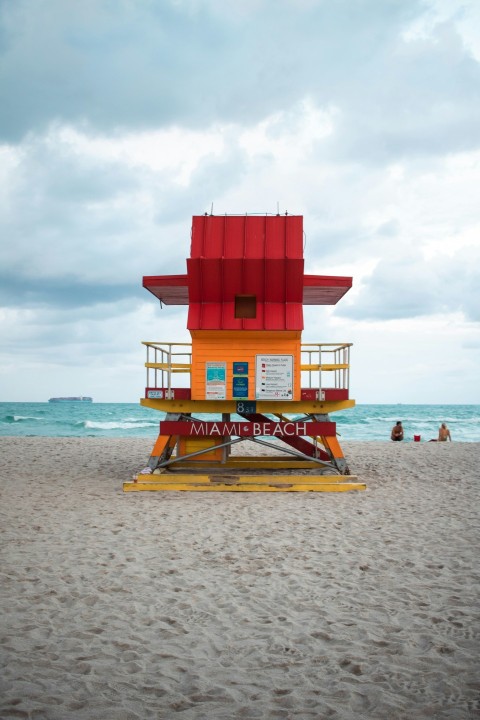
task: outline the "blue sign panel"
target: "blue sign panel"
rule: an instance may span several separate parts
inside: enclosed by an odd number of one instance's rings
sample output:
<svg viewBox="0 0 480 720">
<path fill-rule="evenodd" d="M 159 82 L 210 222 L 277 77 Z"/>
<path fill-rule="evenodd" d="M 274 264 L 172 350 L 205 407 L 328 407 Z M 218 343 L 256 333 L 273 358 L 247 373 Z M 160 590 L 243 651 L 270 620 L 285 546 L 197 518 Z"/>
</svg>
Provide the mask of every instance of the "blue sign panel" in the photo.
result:
<svg viewBox="0 0 480 720">
<path fill-rule="evenodd" d="M 233 379 L 233 398 L 248 398 L 248 377 L 236 376 Z"/>
<path fill-rule="evenodd" d="M 241 415 L 256 414 L 256 402 L 252 401 L 238 401 L 236 404 L 236 412 Z"/>
<path fill-rule="evenodd" d="M 233 362 L 233 374 L 234 376 L 241 375 L 248 375 L 248 362 L 240 362 L 236 361 L 238 362 Z"/>
</svg>

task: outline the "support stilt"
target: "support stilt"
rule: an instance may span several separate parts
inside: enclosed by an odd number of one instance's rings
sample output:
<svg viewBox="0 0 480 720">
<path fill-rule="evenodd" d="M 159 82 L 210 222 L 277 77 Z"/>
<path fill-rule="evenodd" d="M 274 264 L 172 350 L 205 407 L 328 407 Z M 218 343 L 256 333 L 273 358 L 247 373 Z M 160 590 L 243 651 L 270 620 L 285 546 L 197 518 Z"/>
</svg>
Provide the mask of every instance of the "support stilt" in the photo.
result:
<svg viewBox="0 0 480 720">
<path fill-rule="evenodd" d="M 349 473 L 340 445 L 333 430 L 328 427 L 329 420 L 328 415 L 309 415 L 309 421 L 321 422 L 328 434 L 314 438 L 314 442 L 298 436 L 270 438 L 250 436 L 240 437 L 224 437 L 202 436 L 199 441 L 204 444 L 198 449 L 180 441 L 180 435 L 158 435 L 149 462 L 150 475 L 142 473 L 123 485 L 124 491 L 273 492 L 342 492 L 350 490 L 364 490 L 366 486 Z M 170 413 L 160 427 L 177 428 L 183 425 L 168 425 L 182 420 L 197 424 L 204 422 L 188 414 Z M 259 447 L 259 455 L 231 455 L 232 447 L 247 440 Z M 248 423 L 269 422 L 265 415 L 244 416 Z M 223 413 L 222 418 L 225 428 L 229 427 L 230 413 Z M 270 454 L 260 455 L 261 447 L 267 448 Z M 292 422 L 279 413 L 278 418 L 284 422 Z M 279 454 L 271 455 L 272 448 Z M 318 447 L 319 440 L 324 449 Z M 217 459 L 212 461 L 212 453 Z"/>
</svg>

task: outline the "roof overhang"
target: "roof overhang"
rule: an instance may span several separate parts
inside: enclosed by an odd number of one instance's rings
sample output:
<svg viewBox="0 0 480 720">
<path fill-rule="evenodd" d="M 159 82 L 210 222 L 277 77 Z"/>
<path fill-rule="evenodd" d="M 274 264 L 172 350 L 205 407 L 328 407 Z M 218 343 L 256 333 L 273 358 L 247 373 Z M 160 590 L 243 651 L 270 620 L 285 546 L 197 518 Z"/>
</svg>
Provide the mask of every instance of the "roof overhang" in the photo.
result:
<svg viewBox="0 0 480 720">
<path fill-rule="evenodd" d="M 303 275 L 303 305 L 335 305 L 346 293 L 352 286 L 352 277 L 308 275 Z M 165 305 L 189 305 L 189 280 L 188 275 L 149 276 L 143 277 L 143 286 Z"/>
<path fill-rule="evenodd" d="M 189 305 L 188 275 L 151 276 L 145 276 L 143 279 L 143 286 L 161 301 L 164 305 Z"/>
<path fill-rule="evenodd" d="M 335 305 L 346 293 L 352 286 L 352 277 L 332 276 L 304 275 L 303 280 L 303 305 Z"/>
</svg>

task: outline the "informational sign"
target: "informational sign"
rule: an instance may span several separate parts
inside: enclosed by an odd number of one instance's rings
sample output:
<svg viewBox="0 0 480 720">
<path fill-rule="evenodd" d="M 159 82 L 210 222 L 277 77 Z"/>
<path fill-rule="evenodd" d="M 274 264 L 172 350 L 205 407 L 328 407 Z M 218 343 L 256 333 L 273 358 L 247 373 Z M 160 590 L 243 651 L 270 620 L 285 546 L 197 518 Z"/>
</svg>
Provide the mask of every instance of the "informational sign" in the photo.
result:
<svg viewBox="0 0 480 720">
<path fill-rule="evenodd" d="M 248 398 L 248 377 L 238 376 L 234 376 L 233 379 L 233 395 L 232 393 L 233 398 Z"/>
<path fill-rule="evenodd" d="M 163 390 L 153 389 L 155 390 L 147 390 L 147 398 L 150 399 L 163 399 Z"/>
<path fill-rule="evenodd" d="M 175 399 L 175 390 L 173 389 L 167 390 L 169 389 L 147 389 L 146 396 L 149 399 Z M 186 392 L 181 389 L 177 389 L 177 394 L 183 394 Z"/>
<path fill-rule="evenodd" d="M 226 399 L 226 362 L 206 362 L 206 400 L 222 400 Z"/>
<path fill-rule="evenodd" d="M 293 421 L 287 422 L 264 421 L 260 422 L 238 421 L 239 422 L 223 421 L 214 422 L 204 421 L 161 421 L 159 425 L 161 435 L 176 435 L 192 437 L 211 437 L 215 436 L 226 437 L 230 436 L 245 437 L 265 436 L 286 437 L 311 436 L 336 436 L 336 423 L 332 422 Z"/>
<path fill-rule="evenodd" d="M 256 360 L 255 383 L 255 395 L 257 400 L 293 400 L 293 355 L 257 355 Z"/>
<path fill-rule="evenodd" d="M 244 376 L 248 375 L 248 362 L 244 362 L 234 361 L 233 364 L 233 375 L 236 376 Z"/>
</svg>

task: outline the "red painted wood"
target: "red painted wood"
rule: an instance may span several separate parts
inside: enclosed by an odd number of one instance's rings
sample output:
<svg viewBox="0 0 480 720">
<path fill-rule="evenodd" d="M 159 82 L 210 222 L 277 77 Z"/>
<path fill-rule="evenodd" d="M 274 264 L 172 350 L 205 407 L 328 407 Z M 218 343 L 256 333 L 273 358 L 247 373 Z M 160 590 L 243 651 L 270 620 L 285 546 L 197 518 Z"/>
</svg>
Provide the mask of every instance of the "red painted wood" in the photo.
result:
<svg viewBox="0 0 480 720">
<path fill-rule="evenodd" d="M 169 276 L 145 276 L 143 279 L 143 286 L 159 299 L 166 305 L 187 305 L 189 301 L 189 283 L 187 275 L 173 275 Z"/>
<path fill-rule="evenodd" d="M 296 438 L 304 436 L 314 437 L 323 436 L 336 436 L 336 422 L 278 422 L 269 421 L 249 422 L 245 421 L 233 422 L 196 421 L 161 421 L 159 425 L 159 435 L 174 435 L 194 437 L 235 436 L 241 437 L 264 436 L 272 436 L 286 438 Z"/>
<path fill-rule="evenodd" d="M 349 399 L 349 393 L 348 389 L 339 389 L 327 388 L 323 391 L 325 395 L 324 400 L 328 402 L 340 401 Z M 303 388 L 301 391 L 301 400 L 314 402 L 318 401 L 318 390 L 311 388 Z M 172 388 L 173 397 L 177 399 L 191 399 L 191 388 Z M 166 388 L 152 388 L 145 388 L 145 398 L 149 398 L 149 392 L 161 393 L 161 399 L 165 398 L 167 390 Z"/>
<path fill-rule="evenodd" d="M 326 401 L 338 401 L 347 400 L 349 397 L 349 393 L 348 389 L 324 388 L 325 398 Z"/>
<path fill-rule="evenodd" d="M 303 282 L 303 304 L 324 305 L 335 305 L 352 286 L 352 277 L 304 275 Z"/>
<path fill-rule="evenodd" d="M 145 390 L 145 399 L 172 399 L 191 400 L 191 388 L 171 388 L 169 397 L 167 388 L 151 388 L 147 387 Z"/>
<path fill-rule="evenodd" d="M 323 390 L 324 396 L 324 400 L 328 402 L 347 400 L 349 399 L 349 393 L 348 389 L 324 388 Z M 310 388 L 301 388 L 301 401 L 319 401 L 318 393 L 318 389 Z"/>
<path fill-rule="evenodd" d="M 315 452 L 320 459 L 328 461 L 330 460 L 330 455 L 324 450 L 314 445 L 314 444 L 300 436 L 292 436 L 294 437 L 285 436 L 281 439 L 287 444 L 306 455 L 310 457 L 315 457 Z M 253 414 L 241 414 L 250 421 L 259 422 L 264 422 L 269 419 L 260 413 L 255 413 Z M 336 423 L 332 423 L 336 427 Z"/>
</svg>

